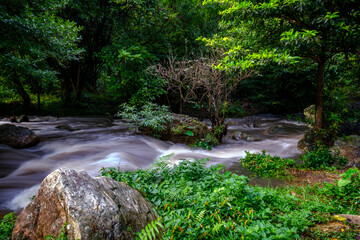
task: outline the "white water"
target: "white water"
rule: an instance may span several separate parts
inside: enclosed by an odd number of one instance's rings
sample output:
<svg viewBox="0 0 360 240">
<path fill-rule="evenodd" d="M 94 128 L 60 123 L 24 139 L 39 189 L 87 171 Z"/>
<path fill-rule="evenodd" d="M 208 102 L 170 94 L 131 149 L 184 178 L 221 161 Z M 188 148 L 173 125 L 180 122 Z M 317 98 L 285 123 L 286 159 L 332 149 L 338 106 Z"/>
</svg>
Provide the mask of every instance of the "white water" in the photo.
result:
<svg viewBox="0 0 360 240">
<path fill-rule="evenodd" d="M 245 151 L 258 152 L 265 149 L 268 153 L 285 157 L 297 157 L 300 153 L 296 147 L 298 141 L 302 136 L 306 126 L 297 123 L 272 116 L 262 116 L 262 125 L 258 128 L 249 128 L 244 126 L 244 119 L 230 119 L 236 124 L 229 128 L 229 135 L 236 130 L 240 130 L 250 135 L 257 136 L 265 140 L 258 142 L 235 141 L 228 138 L 224 138 L 224 143 L 210 151 L 199 149 L 191 149 L 183 144 L 175 144 L 163 141 L 146 136 L 134 135 L 129 131 L 127 127 L 116 121 L 113 125 L 109 124 L 108 119 L 101 117 L 84 117 L 80 118 L 70 117 L 58 119 L 54 117 L 30 117 L 31 122 L 18 124 L 30 128 L 42 139 L 37 146 L 26 149 L 13 149 L 4 145 L 0 145 L 0 209 L 10 209 L 14 210 L 22 208 L 28 204 L 31 197 L 35 195 L 40 184 L 47 174 L 60 167 L 65 167 L 79 170 L 84 169 L 92 176 L 97 176 L 101 167 L 118 167 L 123 170 L 135 170 L 139 168 L 147 168 L 160 156 L 175 153 L 171 159 L 174 164 L 181 159 L 210 158 L 209 165 L 216 164 L 225 164 L 229 170 L 241 174 L 249 175 L 250 172 L 240 167 L 238 160 L 245 155 Z M 263 131 L 272 125 L 282 125 L 286 130 L 285 134 L 264 135 Z M 54 127 L 66 124 L 79 130 L 76 131 L 61 130 Z M 7 123 L 0 120 L 0 124 Z"/>
</svg>

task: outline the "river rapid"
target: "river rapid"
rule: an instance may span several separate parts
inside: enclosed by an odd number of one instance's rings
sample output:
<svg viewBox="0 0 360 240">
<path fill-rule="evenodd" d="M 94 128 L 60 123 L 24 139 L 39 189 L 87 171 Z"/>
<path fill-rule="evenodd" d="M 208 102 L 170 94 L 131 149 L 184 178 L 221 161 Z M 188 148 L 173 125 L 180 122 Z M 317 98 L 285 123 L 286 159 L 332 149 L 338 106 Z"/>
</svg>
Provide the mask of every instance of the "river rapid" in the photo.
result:
<svg viewBox="0 0 360 240">
<path fill-rule="evenodd" d="M 257 128 L 247 127 L 244 119 L 228 119 L 232 122 L 227 137 L 233 132 L 239 130 L 249 135 L 258 137 L 264 140 L 258 142 L 236 141 L 226 137 L 223 144 L 216 147 L 211 151 L 199 149 L 192 149 L 185 145 L 163 141 L 146 136 L 134 135 L 130 129 L 118 120 L 112 123 L 105 117 L 29 117 L 30 122 L 15 124 L 31 129 L 40 137 L 41 141 L 37 146 L 25 149 L 16 149 L 0 144 L 0 210 L 10 209 L 15 210 L 25 207 L 36 193 L 41 181 L 51 172 L 58 168 L 63 167 L 80 170 L 85 170 L 92 176 L 98 176 L 101 167 L 118 167 L 123 170 L 132 170 L 149 168 L 157 157 L 174 153 L 170 160 L 175 164 L 182 159 L 209 158 L 208 165 L 217 164 L 225 164 L 227 169 L 238 174 L 252 176 L 250 172 L 240 166 L 239 158 L 245 156 L 245 151 L 258 152 L 265 150 L 270 154 L 284 157 L 297 158 L 301 153 L 297 148 L 297 143 L 303 135 L 307 127 L 294 121 L 289 121 L 283 118 L 270 115 L 257 116 L 261 119 L 261 125 Z M 265 130 L 274 125 L 283 127 L 286 131 L 279 134 L 264 134 Z M 252 181 L 257 184 L 282 184 L 279 182 L 257 178 Z M 74 131 L 56 128 L 62 125 L 70 126 Z M 0 124 L 9 123 L 0 120 Z"/>
</svg>

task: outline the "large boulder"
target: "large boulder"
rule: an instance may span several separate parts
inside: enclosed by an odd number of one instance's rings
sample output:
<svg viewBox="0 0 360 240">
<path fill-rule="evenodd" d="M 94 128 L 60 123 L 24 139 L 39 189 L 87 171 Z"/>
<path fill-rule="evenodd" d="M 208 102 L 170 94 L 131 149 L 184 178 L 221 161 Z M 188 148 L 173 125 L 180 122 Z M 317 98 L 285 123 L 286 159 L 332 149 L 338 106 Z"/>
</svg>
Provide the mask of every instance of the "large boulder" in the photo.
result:
<svg viewBox="0 0 360 240">
<path fill-rule="evenodd" d="M 30 147 L 36 145 L 40 141 L 39 137 L 37 137 L 35 133 L 27 128 L 10 124 L 2 124 L 4 125 L 0 125 L 0 144 L 5 144 L 14 148 L 23 148 Z"/>
<path fill-rule="evenodd" d="M 46 235 L 58 236 L 62 227 L 66 224 L 66 233 L 69 239 L 90 239 L 94 240 L 117 239 L 134 239 L 134 233 L 140 231 L 150 222 L 156 220 L 158 216 L 148 201 L 136 190 L 121 182 L 105 177 L 92 178 L 84 171 L 78 171 L 66 169 L 58 169 L 50 174 L 44 179 L 36 196 L 26 208 L 22 210 L 16 222 L 12 235 L 12 239 L 45 239 Z"/>
<path fill-rule="evenodd" d="M 348 136 L 341 138 L 337 139 L 334 144 L 334 148 L 339 150 L 339 155 L 345 157 L 349 160 L 347 166 L 348 167 L 360 167 L 360 136 L 356 135 L 350 135 L 352 136 Z"/>
</svg>

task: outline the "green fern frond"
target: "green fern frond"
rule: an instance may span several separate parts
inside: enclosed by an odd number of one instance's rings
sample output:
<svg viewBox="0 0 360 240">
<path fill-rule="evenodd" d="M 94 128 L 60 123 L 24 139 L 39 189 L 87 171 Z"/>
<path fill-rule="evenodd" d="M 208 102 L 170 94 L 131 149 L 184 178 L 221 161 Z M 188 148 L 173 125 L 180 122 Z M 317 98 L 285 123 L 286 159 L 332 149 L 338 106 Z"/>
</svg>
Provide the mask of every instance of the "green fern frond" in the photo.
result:
<svg viewBox="0 0 360 240">
<path fill-rule="evenodd" d="M 220 230 L 223 225 L 223 223 L 216 223 L 211 230 L 212 234 L 217 234 Z"/>
<path fill-rule="evenodd" d="M 196 216 L 195 221 L 197 222 L 201 222 L 203 219 L 205 215 L 205 210 L 203 210 Z"/>
<path fill-rule="evenodd" d="M 173 155 L 174 157 L 174 153 L 172 153 L 167 155 L 161 156 L 157 159 L 155 161 L 150 168 L 151 169 L 160 170 L 158 171 L 163 171 L 169 169 L 171 164 L 171 160 L 170 160 Z"/>
<path fill-rule="evenodd" d="M 140 240 L 156 240 L 157 238 L 157 236 L 161 236 L 161 233 L 164 228 L 164 227 L 161 222 L 161 217 L 159 217 L 159 218 L 147 224 L 140 232 L 136 232 L 135 235 L 135 239 Z"/>
</svg>

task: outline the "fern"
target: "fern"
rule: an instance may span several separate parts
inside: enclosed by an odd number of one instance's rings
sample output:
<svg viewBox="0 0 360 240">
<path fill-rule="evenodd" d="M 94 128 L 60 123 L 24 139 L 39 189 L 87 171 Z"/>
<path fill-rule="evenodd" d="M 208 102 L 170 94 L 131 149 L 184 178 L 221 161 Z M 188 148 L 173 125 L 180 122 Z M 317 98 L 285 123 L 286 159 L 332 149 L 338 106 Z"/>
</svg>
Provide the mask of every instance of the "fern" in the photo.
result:
<svg viewBox="0 0 360 240">
<path fill-rule="evenodd" d="M 205 215 L 205 210 L 201 210 L 203 211 L 199 211 L 201 212 L 196 216 L 195 221 L 197 222 L 201 222 L 203 219 Z"/>
<path fill-rule="evenodd" d="M 135 234 L 136 236 L 134 237 L 138 240 L 155 240 L 157 236 L 161 236 L 162 235 L 162 231 L 164 228 L 164 227 L 161 222 L 161 218 L 159 216 L 159 218 L 147 224 L 140 232 L 136 232 Z"/>
<path fill-rule="evenodd" d="M 162 171 L 170 169 L 171 161 L 171 157 L 174 156 L 174 153 L 172 153 L 167 155 L 161 156 L 157 159 L 155 161 L 150 168 L 151 169 Z"/>
<path fill-rule="evenodd" d="M 217 234 L 220 230 L 223 225 L 223 223 L 216 223 L 211 230 L 212 234 Z"/>
</svg>

